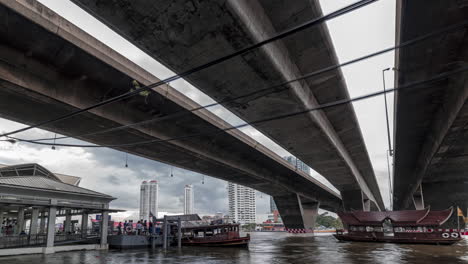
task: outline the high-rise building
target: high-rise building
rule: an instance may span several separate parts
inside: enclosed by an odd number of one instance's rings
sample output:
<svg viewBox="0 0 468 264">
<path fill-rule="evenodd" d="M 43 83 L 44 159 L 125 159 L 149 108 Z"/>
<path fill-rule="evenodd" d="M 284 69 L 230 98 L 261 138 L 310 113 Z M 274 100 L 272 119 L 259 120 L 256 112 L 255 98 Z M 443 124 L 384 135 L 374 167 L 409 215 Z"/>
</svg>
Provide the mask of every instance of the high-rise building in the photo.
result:
<svg viewBox="0 0 468 264">
<path fill-rule="evenodd" d="M 256 223 L 256 211 L 255 190 L 251 188 L 236 184 L 232 183 L 228 183 L 229 212 L 230 218 L 238 223 L 245 224 L 252 223 Z"/>
<path fill-rule="evenodd" d="M 184 192 L 184 214 L 193 214 L 194 212 L 194 199 L 193 186 L 191 185 L 185 185 Z"/>
<path fill-rule="evenodd" d="M 270 196 L 270 212 L 272 213 L 276 210 L 278 210 L 276 205 L 272 196 Z"/>
<path fill-rule="evenodd" d="M 140 219 L 146 220 L 150 220 L 150 214 L 157 216 L 158 209 L 159 193 L 159 187 L 157 181 L 153 180 L 148 182 L 147 181 L 143 181 L 140 187 Z"/>
<path fill-rule="evenodd" d="M 149 214 L 148 209 L 149 211 L 148 203 L 149 205 L 149 186 L 147 182 L 148 181 L 143 181 L 140 187 L 140 202 L 139 219 L 146 219 Z"/>
<path fill-rule="evenodd" d="M 308 166 L 300 160 L 295 157 L 291 156 L 286 156 L 282 158 L 294 166 L 298 169 L 310 175 L 310 167 Z"/>
</svg>

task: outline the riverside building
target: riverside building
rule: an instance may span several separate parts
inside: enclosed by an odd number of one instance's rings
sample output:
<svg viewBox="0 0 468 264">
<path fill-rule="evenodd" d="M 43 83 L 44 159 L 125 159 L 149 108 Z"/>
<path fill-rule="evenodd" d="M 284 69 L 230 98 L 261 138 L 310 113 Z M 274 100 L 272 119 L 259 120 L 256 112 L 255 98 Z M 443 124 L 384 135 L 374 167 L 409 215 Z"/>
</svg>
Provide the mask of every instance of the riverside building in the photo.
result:
<svg viewBox="0 0 468 264">
<path fill-rule="evenodd" d="M 251 188 L 236 184 L 232 183 L 228 183 L 228 190 L 229 210 L 229 214 L 231 219 L 238 223 L 243 224 L 256 223 L 256 211 L 255 190 Z"/>
<path fill-rule="evenodd" d="M 194 212 L 194 200 L 193 185 L 185 185 L 184 192 L 184 214 L 193 214 Z"/>
<path fill-rule="evenodd" d="M 158 210 L 159 194 L 159 186 L 157 181 L 153 180 L 151 181 L 143 181 L 140 187 L 140 209 L 139 213 L 140 219 L 145 220 L 150 220 L 150 216 L 151 214 L 157 217 Z"/>
</svg>

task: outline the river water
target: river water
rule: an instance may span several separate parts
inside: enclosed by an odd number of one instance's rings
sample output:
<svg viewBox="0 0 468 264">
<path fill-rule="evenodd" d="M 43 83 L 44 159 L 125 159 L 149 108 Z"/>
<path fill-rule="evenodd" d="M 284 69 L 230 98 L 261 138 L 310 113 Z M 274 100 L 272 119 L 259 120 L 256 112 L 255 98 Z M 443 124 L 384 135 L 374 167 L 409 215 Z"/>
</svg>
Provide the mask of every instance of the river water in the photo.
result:
<svg viewBox="0 0 468 264">
<path fill-rule="evenodd" d="M 248 249 L 234 248 L 204 248 L 186 247 L 180 250 L 176 248 L 171 248 L 165 252 L 161 248 L 153 251 L 144 249 L 120 251 L 116 250 L 102 251 L 86 251 L 59 253 L 48 255 L 34 255 L 14 257 L 0 257 L 0 264 L 21 264 L 25 263 L 41 264 L 46 263 L 63 264 L 93 264 L 114 263 L 118 264 L 151 263 L 205 263 L 209 264 L 222 263 L 344 263 L 364 264 L 369 263 L 390 263 L 445 264 L 468 263 L 468 240 L 464 240 L 457 244 L 450 246 L 412 245 L 383 244 L 347 242 L 338 242 L 330 235 L 322 235 L 275 233 L 251 233 L 252 239 Z"/>
</svg>

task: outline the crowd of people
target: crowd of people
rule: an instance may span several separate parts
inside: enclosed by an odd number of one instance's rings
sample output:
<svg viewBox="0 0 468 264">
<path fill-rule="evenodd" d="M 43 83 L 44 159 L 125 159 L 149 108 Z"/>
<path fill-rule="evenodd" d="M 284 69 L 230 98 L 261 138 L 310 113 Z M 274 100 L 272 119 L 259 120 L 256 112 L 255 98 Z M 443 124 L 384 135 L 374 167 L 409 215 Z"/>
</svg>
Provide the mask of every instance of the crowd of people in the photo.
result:
<svg viewBox="0 0 468 264">
<path fill-rule="evenodd" d="M 6 219 L 2 222 L 4 223 L 0 223 L 0 234 L 3 235 L 10 235 L 17 234 L 17 228 L 18 228 L 16 220 Z M 26 233 L 22 230 L 20 233 L 20 234 L 24 233 L 24 234 Z"/>
<path fill-rule="evenodd" d="M 119 222 L 117 226 L 118 232 L 118 234 L 131 235 L 139 235 L 158 234 L 161 232 L 161 228 L 154 223 L 150 221 L 142 220 L 138 221 L 136 224 L 131 220 L 129 221 L 125 220 L 125 222 Z"/>
</svg>

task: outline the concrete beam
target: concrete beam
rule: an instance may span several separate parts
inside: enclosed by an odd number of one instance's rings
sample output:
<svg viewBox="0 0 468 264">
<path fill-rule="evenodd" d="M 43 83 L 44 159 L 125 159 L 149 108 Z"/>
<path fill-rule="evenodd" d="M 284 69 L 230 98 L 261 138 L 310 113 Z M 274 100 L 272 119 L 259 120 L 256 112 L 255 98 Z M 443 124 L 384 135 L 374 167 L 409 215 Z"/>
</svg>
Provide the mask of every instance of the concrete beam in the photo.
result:
<svg viewBox="0 0 468 264">
<path fill-rule="evenodd" d="M 395 92 L 395 134 L 394 205 L 395 209 L 403 209 L 411 207 L 413 203 L 413 195 L 422 183 L 426 197 L 429 193 L 424 189 L 424 184 L 428 177 L 432 177 L 433 171 L 441 167 L 440 160 L 456 160 L 457 151 L 450 153 L 452 148 L 457 148 L 453 144 L 453 138 L 460 137 L 459 133 L 464 131 L 462 123 L 467 112 L 465 103 L 468 98 L 468 82 L 462 73 L 436 82 L 424 85 L 424 89 L 410 91 L 403 90 Z M 441 35 L 404 49 L 396 50 L 395 62 L 396 68 L 395 83 L 397 87 L 411 82 L 430 78 L 437 74 L 455 70 L 466 65 L 468 58 L 468 42 L 466 38 L 466 28 Z M 397 0 L 397 22 L 396 43 L 401 43 L 422 35 L 439 30 L 448 26 L 463 23 L 466 19 L 466 5 L 462 4 L 456 0 L 448 0 L 443 2 L 418 0 L 410 1 Z M 434 179 L 430 182 L 445 181 L 445 176 L 452 177 L 452 172 Z M 444 168 L 449 171 L 460 166 L 455 163 Z M 441 49 L 434 49 L 435 46 L 444 47 Z"/>
<path fill-rule="evenodd" d="M 222 3 L 217 1 L 191 2 L 189 10 L 184 2 L 171 2 L 159 1 L 153 2 L 159 7 L 149 13 L 145 11 L 145 2 L 122 0 L 113 3 L 97 2 L 93 0 L 73 0 L 79 5 L 146 52 L 176 72 L 180 72 L 271 36 L 275 33 L 321 15 L 321 11 L 317 1 L 227 1 Z M 347 105 L 333 110 L 317 111 L 296 117 L 260 124 L 256 128 L 297 156 L 325 177 L 340 190 L 361 189 L 383 209 L 383 203 L 379 190 L 352 105 Z M 302 74 L 337 63 L 336 57 L 326 25 L 322 24 L 312 29 L 296 34 L 288 39 L 274 42 L 256 51 L 234 58 L 230 61 L 210 68 L 186 78 L 189 82 L 217 100 L 221 100 L 250 92 L 259 87 L 266 87 L 286 79 L 292 79 Z M 337 70 L 302 82 L 292 84 L 287 92 L 253 98 L 247 98 L 241 102 L 227 103 L 226 107 L 245 120 L 251 121 L 277 113 L 274 109 L 289 111 L 303 110 L 318 104 L 349 97 L 341 72 Z M 167 22 L 173 19 L 179 21 L 180 29 Z"/>
<path fill-rule="evenodd" d="M 5 42 L 0 50 L 2 61 L 0 67 L 1 90 L 0 102 L 1 116 L 29 124 L 45 119 L 52 113 L 59 115 L 99 102 L 106 95 L 107 87 L 113 87 L 113 93 L 118 94 L 128 91 L 131 80 L 135 79 L 146 85 L 160 80 L 129 61 L 42 5 L 35 1 L 2 1 L 1 11 L 6 13 L 9 18 L 0 29 L 9 29 L 4 33 Z M 184 140 L 118 149 L 148 158 L 173 164 L 180 167 L 248 186 L 266 193 L 286 194 L 295 193 L 312 200 L 319 199 L 322 205 L 339 204 L 340 197 L 324 185 L 304 174 L 297 172 L 277 155 L 239 131 L 232 130 L 213 137 L 201 137 L 197 140 Z M 170 87 L 165 86 L 155 89 L 156 93 L 152 94 L 151 107 L 146 105 L 144 99 L 136 97 L 129 100 L 91 111 L 68 121 L 45 128 L 66 135 L 70 135 L 93 131 L 97 127 L 108 128 L 155 118 L 153 110 L 158 110 L 160 116 L 198 107 L 194 102 Z M 111 135 L 89 137 L 80 139 L 98 144 L 108 144 L 156 139 L 165 139 L 189 134 L 195 131 L 217 131 L 230 125 L 206 110 L 201 110 L 174 121 L 164 121 L 122 131 Z M 35 36 L 24 34 L 19 36 L 30 40 L 15 41 L 19 35 L 10 36 L 18 24 L 25 28 L 34 28 Z M 20 45 L 39 41 L 45 45 L 25 46 Z M 29 56 L 23 51 L 33 49 L 33 55 Z M 164 104 L 155 102 L 164 100 Z"/>
</svg>

